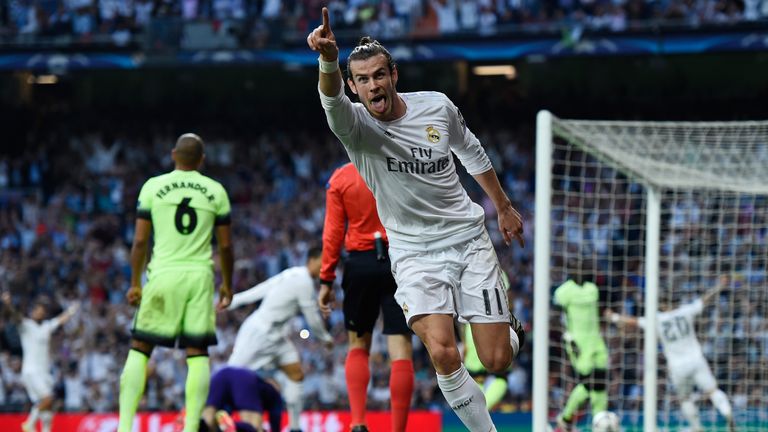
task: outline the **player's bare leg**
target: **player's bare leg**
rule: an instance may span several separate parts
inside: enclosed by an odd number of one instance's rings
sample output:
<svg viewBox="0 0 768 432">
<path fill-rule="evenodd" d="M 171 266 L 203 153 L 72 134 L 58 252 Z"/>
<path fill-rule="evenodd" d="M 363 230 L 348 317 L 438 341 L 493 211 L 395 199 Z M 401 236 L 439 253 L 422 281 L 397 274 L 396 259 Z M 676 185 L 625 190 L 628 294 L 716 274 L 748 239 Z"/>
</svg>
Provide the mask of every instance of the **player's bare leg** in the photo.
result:
<svg viewBox="0 0 768 432">
<path fill-rule="evenodd" d="M 410 335 L 387 335 L 387 347 L 390 358 L 394 361 L 396 360 L 411 359 L 413 351 Z"/>
<path fill-rule="evenodd" d="M 300 363 L 293 363 L 285 365 L 280 365 L 280 369 L 285 373 L 288 379 L 283 390 L 283 396 L 285 401 L 289 419 L 289 428 L 292 432 L 301 430 L 300 421 L 300 416 L 303 409 L 303 401 L 302 399 L 304 374 Z"/>
<path fill-rule="evenodd" d="M 511 365 L 514 358 L 519 350 L 519 340 L 517 334 L 510 330 L 510 325 L 507 323 L 470 323 L 473 338 L 475 342 L 477 353 L 481 362 L 489 372 L 493 373 L 502 372 L 508 369 Z"/>
<path fill-rule="evenodd" d="M 461 361 L 455 338 L 453 316 L 441 314 L 419 315 L 411 320 L 411 327 L 426 347 L 436 371 L 438 384 L 448 403 L 470 432 L 481 432 L 496 431 L 488 412 L 483 393 L 471 377 Z M 508 365 L 511 360 L 511 351 L 507 342 L 507 349 Z M 493 360 L 503 364 L 505 359 L 500 353 L 501 358 Z"/>
<path fill-rule="evenodd" d="M 249 411 L 241 410 L 239 412 L 241 420 L 238 425 L 242 429 L 242 423 L 244 422 L 253 427 L 255 431 L 259 431 L 260 432 L 264 430 L 262 425 L 263 423 L 263 417 L 261 413 L 253 411 Z"/>
</svg>

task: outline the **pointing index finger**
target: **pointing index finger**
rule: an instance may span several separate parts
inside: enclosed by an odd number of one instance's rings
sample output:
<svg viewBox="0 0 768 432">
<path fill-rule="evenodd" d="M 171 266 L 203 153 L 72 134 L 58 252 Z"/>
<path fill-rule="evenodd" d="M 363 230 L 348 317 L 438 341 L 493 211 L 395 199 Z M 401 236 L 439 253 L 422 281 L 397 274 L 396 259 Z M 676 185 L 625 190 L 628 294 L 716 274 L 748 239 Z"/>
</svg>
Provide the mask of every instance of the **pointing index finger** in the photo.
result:
<svg viewBox="0 0 768 432">
<path fill-rule="evenodd" d="M 330 28 L 330 23 L 329 12 L 327 7 L 323 7 L 322 9 L 323 23 L 323 31 L 328 33 L 331 29 Z"/>
</svg>

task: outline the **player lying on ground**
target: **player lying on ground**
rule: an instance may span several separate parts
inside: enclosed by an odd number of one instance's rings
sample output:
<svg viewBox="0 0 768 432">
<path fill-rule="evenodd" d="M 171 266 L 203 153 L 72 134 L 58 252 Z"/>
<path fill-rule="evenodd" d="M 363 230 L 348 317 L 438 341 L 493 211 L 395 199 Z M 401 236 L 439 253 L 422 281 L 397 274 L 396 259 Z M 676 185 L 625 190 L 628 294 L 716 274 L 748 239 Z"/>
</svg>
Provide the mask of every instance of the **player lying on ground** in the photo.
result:
<svg viewBox="0 0 768 432">
<path fill-rule="evenodd" d="M 460 182 L 454 162 L 454 153 L 495 205 L 499 230 L 507 245 L 516 239 L 523 245 L 523 221 L 503 190 L 488 157 L 479 141 L 467 127 L 458 109 L 444 94 L 436 92 L 397 93 L 398 69 L 389 52 L 379 42 L 363 37 L 349 55 L 347 63 L 347 83 L 361 103 L 353 103 L 344 93 L 344 82 L 339 65 L 339 50 L 331 27 L 328 9 L 322 8 L 323 23 L 307 36 L 308 47 L 320 53 L 319 94 L 330 128 L 344 146 L 350 158 L 376 199 L 378 213 L 390 241 L 389 256 L 398 288 L 395 297 L 402 309 L 408 324 L 426 346 L 436 371 L 438 384 L 450 406 L 470 431 L 487 432 L 495 430 L 482 393 L 461 362 L 454 331 L 454 318 L 458 315 L 470 323 L 480 360 L 490 372 L 499 372 L 508 368 L 524 343 L 524 331 L 519 321 L 510 314 L 500 279 L 500 266 L 484 223 L 484 209 L 470 199 Z"/>
<path fill-rule="evenodd" d="M 262 378 L 255 372 L 246 369 L 227 366 L 219 370 L 212 376 L 209 393 L 202 419 L 208 431 L 215 432 L 263 432 L 263 413 L 268 412 L 270 431 L 280 431 L 283 408 L 283 402 L 280 394 L 275 385 Z M 241 421 L 235 423 L 228 414 L 238 411 Z"/>
<path fill-rule="evenodd" d="M 286 324 L 300 312 L 306 319 L 314 336 L 325 343 L 329 349 L 333 347 L 333 339 L 326 329 L 317 305 L 315 295 L 315 280 L 319 277 L 322 250 L 318 246 L 309 249 L 306 265 L 292 267 L 253 287 L 234 296 L 230 310 L 246 304 L 261 302 L 259 306 L 243 323 L 238 331 L 231 356 L 228 361 L 229 365 L 256 371 L 278 367 L 287 377 L 283 391 L 288 413 L 290 431 L 300 430 L 300 417 L 303 407 L 302 397 L 304 376 L 297 349 L 286 333 Z"/>
<path fill-rule="evenodd" d="M 23 317 L 13 304 L 9 293 L 5 291 L 2 295 L 2 304 L 10 315 L 12 321 L 17 323 L 23 352 L 22 363 L 22 381 L 32 405 L 29 415 L 22 425 L 22 431 L 27 432 L 37 430 L 36 421 L 40 420 L 42 432 L 48 432 L 52 431 L 54 394 L 53 390 L 54 380 L 51 370 L 50 345 L 51 336 L 54 331 L 69 320 L 79 310 L 79 303 L 74 303 L 62 313 L 54 318 L 45 320 L 47 314 L 46 305 L 41 302 L 34 303 L 28 318 Z"/>
<path fill-rule="evenodd" d="M 694 385 L 710 399 L 714 406 L 727 421 L 732 432 L 734 427 L 731 405 L 725 393 L 717 387 L 715 378 L 704 356 L 695 332 L 695 317 L 702 313 L 705 305 L 714 299 L 724 289 L 730 284 L 729 277 L 724 275 L 719 278 L 717 286 L 692 302 L 673 309 L 667 306 L 670 302 L 660 306 L 660 310 L 657 316 L 657 329 L 667 363 L 669 377 L 681 401 L 681 410 L 693 432 L 703 431 L 693 392 Z M 645 328 L 646 324 L 645 319 L 619 314 L 606 309 L 605 313 L 611 322 Z"/>
</svg>

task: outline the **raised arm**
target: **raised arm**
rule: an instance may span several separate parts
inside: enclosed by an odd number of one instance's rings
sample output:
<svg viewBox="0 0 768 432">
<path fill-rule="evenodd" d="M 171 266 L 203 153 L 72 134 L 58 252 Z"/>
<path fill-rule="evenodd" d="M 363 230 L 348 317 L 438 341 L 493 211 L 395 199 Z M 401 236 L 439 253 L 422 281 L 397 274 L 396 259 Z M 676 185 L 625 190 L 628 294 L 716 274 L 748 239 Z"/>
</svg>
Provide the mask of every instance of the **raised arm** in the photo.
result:
<svg viewBox="0 0 768 432">
<path fill-rule="evenodd" d="M 332 97 L 339 94 L 343 85 L 343 78 L 340 70 L 338 66 L 338 61 L 339 51 L 336 40 L 331 28 L 328 9 L 324 6 L 322 9 L 323 24 L 314 29 L 307 37 L 307 43 L 312 50 L 320 53 L 320 57 L 319 90 L 326 96 Z"/>
<path fill-rule="evenodd" d="M 619 324 L 628 325 L 634 327 L 642 327 L 642 322 L 639 318 L 632 316 L 620 314 L 613 311 L 609 309 L 605 309 L 604 316 L 611 322 L 615 324 Z"/>
<path fill-rule="evenodd" d="M 131 271 L 130 288 L 126 296 L 128 301 L 131 305 L 136 306 L 140 303 L 142 292 L 141 279 L 147 260 L 150 236 L 152 229 L 152 223 L 150 219 L 139 216 L 136 221 L 134 237 L 130 255 Z"/>
<path fill-rule="evenodd" d="M 232 244 L 231 225 L 229 223 L 217 225 L 215 231 L 219 252 L 220 265 L 222 276 L 222 282 L 219 288 L 219 300 L 217 306 L 217 310 L 222 311 L 228 308 L 231 303 L 233 298 L 232 289 L 232 279 L 234 263 L 234 256 Z"/>
<path fill-rule="evenodd" d="M 12 301 L 10 293 L 6 291 L 2 293 L 1 297 L 3 308 L 10 314 L 10 318 L 12 322 L 17 323 L 21 321 L 23 317 L 17 308 L 14 307 Z"/>
<path fill-rule="evenodd" d="M 63 312 L 57 316 L 54 320 L 55 320 L 58 326 L 63 325 L 77 313 L 80 307 L 80 302 L 76 302 L 71 305 Z"/>
<path fill-rule="evenodd" d="M 705 304 L 709 303 L 716 296 L 726 288 L 730 282 L 730 277 L 723 275 L 718 278 L 718 282 L 717 286 L 711 289 L 704 294 L 701 298 L 702 303 Z"/>
<path fill-rule="evenodd" d="M 521 247 L 525 246 L 523 234 L 523 223 L 520 213 L 512 206 L 511 202 L 502 188 L 494 169 L 490 169 L 482 173 L 473 176 L 494 204 L 497 209 L 499 229 L 507 245 L 511 244 L 513 238 L 516 238 Z"/>
</svg>

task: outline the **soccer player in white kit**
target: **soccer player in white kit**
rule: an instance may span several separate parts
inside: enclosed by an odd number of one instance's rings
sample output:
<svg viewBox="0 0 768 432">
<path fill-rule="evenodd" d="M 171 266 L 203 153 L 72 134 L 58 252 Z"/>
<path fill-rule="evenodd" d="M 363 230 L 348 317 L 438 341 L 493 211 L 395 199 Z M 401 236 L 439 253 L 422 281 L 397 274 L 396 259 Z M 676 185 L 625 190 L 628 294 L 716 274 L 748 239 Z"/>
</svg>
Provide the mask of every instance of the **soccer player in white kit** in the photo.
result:
<svg viewBox="0 0 768 432">
<path fill-rule="evenodd" d="M 67 322 L 77 311 L 80 303 L 74 303 L 61 314 L 52 319 L 45 320 L 47 311 L 45 305 L 39 302 L 33 305 L 29 318 L 22 317 L 18 310 L 14 308 L 9 293 L 5 292 L 2 296 L 2 302 L 10 313 L 13 320 L 19 324 L 19 334 L 23 351 L 22 366 L 22 381 L 33 405 L 29 415 L 22 425 L 22 430 L 26 432 L 36 430 L 36 424 L 39 418 L 42 428 L 42 432 L 50 432 L 52 428 L 53 414 L 52 407 L 54 399 L 53 390 L 54 381 L 51 372 L 50 340 L 53 332 L 60 326 Z"/>
<path fill-rule="evenodd" d="M 298 351 L 285 332 L 288 321 L 300 312 L 305 317 L 312 333 L 329 347 L 333 345 L 333 338 L 326 329 L 316 301 L 315 282 L 319 276 L 321 265 L 322 248 L 314 247 L 308 251 L 307 265 L 292 267 L 245 291 L 235 294 L 228 309 L 232 310 L 246 304 L 261 302 L 259 306 L 243 323 L 238 331 L 231 356 L 228 361 L 228 365 L 257 370 L 277 366 L 288 378 L 282 391 L 289 419 L 289 429 L 293 431 L 300 430 L 300 415 L 303 408 L 302 397 L 304 376 Z"/>
<path fill-rule="evenodd" d="M 339 49 L 330 25 L 327 8 L 323 8 L 323 23 L 308 35 L 307 42 L 310 48 L 320 53 L 319 94 L 330 128 L 344 146 L 350 158 L 376 199 L 378 213 L 390 241 L 389 252 L 392 270 L 398 286 L 395 296 L 411 328 L 426 346 L 437 373 L 438 384 L 450 406 L 470 431 L 484 432 L 495 431 L 482 393 L 462 364 L 454 332 L 454 315 L 470 324 L 480 360 L 490 373 L 506 371 L 525 340 L 522 325 L 510 314 L 502 282 L 499 263 L 485 227 L 483 208 L 471 201 L 460 183 L 453 157 L 454 153 L 496 206 L 500 231 L 508 245 L 514 237 L 523 245 L 521 218 L 504 192 L 480 142 L 467 127 L 459 111 L 444 94 L 436 92 L 397 93 L 398 70 L 389 52 L 376 41 L 364 37 L 347 58 L 347 83 L 361 103 L 352 103 L 345 94 L 343 78 L 338 64 Z"/>
<path fill-rule="evenodd" d="M 718 286 L 692 302 L 670 310 L 660 310 L 657 316 L 657 329 L 667 363 L 669 377 L 681 401 L 681 412 L 689 423 L 692 432 L 703 432 L 693 393 L 694 385 L 709 398 L 715 407 L 727 421 L 731 431 L 734 427 L 731 405 L 725 393 L 717 387 L 715 378 L 703 354 L 701 346 L 696 336 L 695 325 L 695 317 L 702 313 L 704 306 L 728 285 L 728 276 L 721 276 Z M 626 324 L 644 328 L 646 324 L 644 319 L 620 314 L 607 310 L 605 314 L 612 322 Z"/>
</svg>

